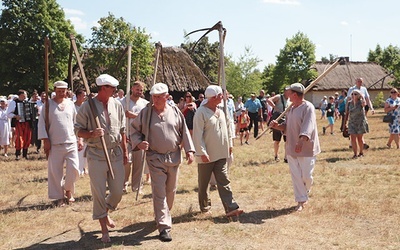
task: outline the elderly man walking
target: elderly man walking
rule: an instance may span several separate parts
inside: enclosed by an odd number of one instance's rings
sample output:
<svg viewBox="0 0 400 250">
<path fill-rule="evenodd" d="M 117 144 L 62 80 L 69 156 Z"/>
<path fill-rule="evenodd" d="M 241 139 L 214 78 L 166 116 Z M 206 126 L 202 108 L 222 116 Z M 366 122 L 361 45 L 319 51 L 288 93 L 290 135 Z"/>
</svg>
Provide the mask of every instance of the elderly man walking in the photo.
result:
<svg viewBox="0 0 400 250">
<path fill-rule="evenodd" d="M 211 201 L 209 197 L 209 193 L 207 188 L 213 172 L 217 183 L 218 192 L 225 210 L 226 215 L 229 217 L 240 215 L 244 211 L 239 209 L 239 206 L 234 199 L 230 185 L 230 181 L 228 177 L 228 173 L 227 160 L 232 153 L 232 139 L 231 130 L 228 129 L 227 121 L 224 113 L 220 106 L 223 96 L 221 87 L 213 85 L 211 85 L 206 88 L 205 95 L 206 99 L 199 108 L 194 117 L 194 123 L 193 138 L 196 151 L 196 160 L 198 163 L 198 185 L 199 187 L 198 196 L 200 208 L 202 212 L 208 212 L 211 208 Z"/>
<path fill-rule="evenodd" d="M 294 83 L 287 88 L 292 105 L 287 113 L 285 122 L 279 124 L 278 121 L 274 120 L 270 123 L 271 128 L 280 130 L 285 132 L 287 138 L 286 147 L 286 151 L 291 175 L 295 198 L 295 201 L 299 203 L 296 208 L 297 211 L 301 211 L 308 200 L 313 180 L 312 174 L 314 170 L 316 159 L 316 155 L 321 152 L 318 135 L 315 111 L 314 105 L 304 99 L 304 93 L 305 89 L 303 85 L 299 83 Z"/>
<path fill-rule="evenodd" d="M 73 196 L 75 189 L 75 183 L 79 175 L 79 163 L 78 156 L 77 139 L 74 133 L 74 125 L 76 114 L 75 104 L 70 100 L 66 98 L 66 94 L 68 86 L 67 82 L 61 81 L 54 82 L 55 92 L 55 97 L 49 101 L 48 112 L 46 110 L 47 106 L 43 106 L 39 119 L 38 128 L 38 139 L 44 140 L 44 150 L 48 158 L 48 195 L 50 199 L 56 199 L 59 206 L 65 205 L 65 196 L 68 202 L 74 202 Z M 64 162 L 66 162 L 66 172 L 65 179 L 63 174 Z M 48 113 L 48 120 L 46 120 L 46 113 Z M 47 124 L 48 130 L 46 128 Z"/>
<path fill-rule="evenodd" d="M 192 163 L 194 159 L 194 148 L 192 140 L 183 115 L 176 106 L 171 106 L 167 103 L 169 95 L 167 85 L 163 83 L 156 83 L 150 90 L 153 102 L 153 106 L 144 108 L 137 117 L 133 120 L 131 137 L 132 148 L 137 148 L 141 150 L 146 150 L 146 159 L 150 174 L 155 218 L 161 241 L 171 241 L 172 239 L 170 232 L 172 227 L 172 218 L 170 212 L 172 208 L 176 192 L 178 177 L 179 166 L 181 162 L 181 146 L 185 151 L 188 164 Z"/>
<path fill-rule="evenodd" d="M 83 103 L 79 110 L 76 120 L 75 131 L 78 137 L 84 138 L 87 144 L 86 153 L 87 158 L 93 203 L 93 219 L 98 219 L 101 227 L 102 236 L 101 241 L 107 243 L 111 241 L 109 235 L 108 227 L 114 228 L 115 224 L 108 214 L 108 210 L 115 210 L 122 198 L 124 181 L 124 164 L 126 164 L 128 156 L 127 153 L 125 128 L 126 130 L 126 122 L 124 112 L 122 105 L 119 101 L 112 97 L 115 90 L 119 83 L 115 78 L 107 74 L 103 74 L 96 78 L 96 83 L 98 87 L 98 95 L 92 100 L 94 107 L 95 114 L 92 114 L 89 101 Z M 112 166 L 108 166 L 100 138 L 102 135 L 105 141 Z M 98 116 L 101 127 L 98 128 L 93 118 L 94 116 Z M 109 167 L 111 167 L 114 174 L 114 180 L 109 172 Z M 107 196 L 107 186 L 109 191 Z"/>
</svg>

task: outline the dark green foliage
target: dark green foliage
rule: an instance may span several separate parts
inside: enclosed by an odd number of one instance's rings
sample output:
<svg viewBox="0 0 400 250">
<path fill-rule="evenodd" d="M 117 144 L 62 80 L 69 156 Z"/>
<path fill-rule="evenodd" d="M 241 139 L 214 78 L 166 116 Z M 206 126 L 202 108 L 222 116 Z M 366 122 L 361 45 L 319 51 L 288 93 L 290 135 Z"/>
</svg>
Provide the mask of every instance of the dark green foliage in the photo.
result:
<svg viewBox="0 0 400 250">
<path fill-rule="evenodd" d="M 87 52 L 87 57 L 84 61 L 85 65 L 85 71 L 89 81 L 93 82 L 99 74 L 106 73 L 110 74 L 117 78 L 120 82 L 119 88 L 123 88 L 126 86 L 127 70 L 127 54 L 119 62 L 118 60 L 127 46 L 130 44 L 132 45 L 132 64 L 131 77 L 132 81 L 139 80 L 144 81 L 146 77 L 153 73 L 153 67 L 151 64 L 154 59 L 155 46 L 149 42 L 150 37 L 142 28 L 133 26 L 122 18 L 116 18 L 113 14 L 109 13 L 107 17 L 101 18 L 98 23 L 101 26 L 92 28 L 92 37 L 89 41 L 89 46 Z"/>
<path fill-rule="evenodd" d="M 8 93 L 14 93 L 19 89 L 25 89 L 31 92 L 35 89 L 44 90 L 44 40 L 45 36 L 49 36 L 52 44 L 52 51 L 54 56 L 54 60 L 50 60 L 50 83 L 56 80 L 66 79 L 69 48 L 69 37 L 70 33 L 75 33 L 73 28 L 70 22 L 65 20 L 64 13 L 55 0 L 3 0 L 3 9 L 0 18 L 0 59 L 0 92 L 5 94 Z M 82 40 L 81 35 L 76 38 Z"/>
<path fill-rule="evenodd" d="M 277 57 L 277 61 L 275 66 L 264 70 L 264 74 L 267 78 L 265 85 L 269 91 L 279 92 L 284 89 L 285 86 L 297 82 L 304 82 L 310 79 L 314 79 L 318 74 L 310 68 L 315 62 L 315 46 L 303 32 L 298 32 L 290 39 L 286 39 L 286 43 L 283 49 L 280 50 L 280 53 Z"/>
<path fill-rule="evenodd" d="M 377 45 L 374 51 L 370 49 L 367 60 L 369 62 L 374 62 L 378 64 L 384 68 L 390 73 L 391 72 L 395 76 L 397 80 L 391 84 L 395 86 L 400 86 L 400 52 L 400 48 L 396 46 L 390 45 L 386 48 L 382 49 L 380 45 Z"/>
</svg>

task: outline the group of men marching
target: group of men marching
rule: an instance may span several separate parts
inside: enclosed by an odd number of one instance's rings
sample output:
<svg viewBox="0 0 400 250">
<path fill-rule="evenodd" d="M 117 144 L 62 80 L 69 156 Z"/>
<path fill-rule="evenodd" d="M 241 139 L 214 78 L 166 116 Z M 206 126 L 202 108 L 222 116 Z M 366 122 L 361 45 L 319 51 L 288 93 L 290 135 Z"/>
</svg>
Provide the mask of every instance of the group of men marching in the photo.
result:
<svg viewBox="0 0 400 250">
<path fill-rule="evenodd" d="M 223 96 L 222 89 L 218 86 L 209 86 L 205 92 L 206 99 L 199 108 L 195 124 L 193 139 L 187 127 L 184 117 L 179 108 L 168 104 L 170 98 L 168 87 L 165 83 L 157 83 L 150 89 L 151 103 L 143 98 L 144 83 L 137 81 L 132 85 L 129 95 L 122 99 L 113 97 L 119 84 L 118 80 L 106 73 L 96 78 L 98 94 L 83 101 L 86 95 L 84 91 L 77 92 L 75 103 L 67 97 L 68 84 L 62 80 L 54 83 L 54 95 L 41 110 L 38 126 L 38 138 L 44 142 L 44 150 L 48 158 L 48 196 L 60 206 L 74 202 L 75 184 L 82 169 L 78 155 L 84 155 L 87 162 L 93 201 L 93 219 L 100 222 L 103 242 L 110 242 L 109 229 L 116 225 L 109 215 L 109 211 L 116 210 L 129 181 L 130 174 L 132 170 L 131 187 L 133 191 L 140 191 L 144 166 L 146 161 L 151 180 L 154 212 L 160 241 L 171 241 L 172 217 L 170 211 L 173 205 L 177 187 L 179 168 L 182 158 L 182 149 L 184 150 L 188 165 L 196 159 L 199 164 L 199 202 L 202 212 L 208 212 L 211 207 L 207 186 L 213 172 L 216 178 L 221 199 L 228 217 L 237 216 L 243 212 L 233 198 L 227 171 L 227 160 L 232 150 L 232 136 L 227 127 L 226 118 L 220 106 Z M 64 162 L 66 166 L 64 175 Z"/>
<path fill-rule="evenodd" d="M 75 103 L 68 97 L 68 84 L 63 81 L 54 82 L 54 94 L 41 109 L 38 125 L 38 139 L 44 141 L 44 150 L 48 159 L 48 196 L 60 206 L 74 202 L 75 183 L 87 163 L 93 201 L 93 219 L 99 221 L 102 234 L 101 241 L 107 243 L 111 241 L 108 229 L 116 226 L 108 212 L 116 210 L 128 185 L 130 175 L 132 191 L 140 192 L 144 167 L 147 165 L 151 181 L 154 214 L 160 241 L 171 241 L 172 216 L 171 211 L 176 193 L 179 169 L 183 149 L 188 165 L 195 160 L 198 164 L 198 201 L 201 212 L 210 214 L 211 204 L 208 187 L 211 176 L 215 177 L 219 194 L 227 217 L 236 217 L 243 213 L 233 196 L 228 175 L 228 162 L 232 157 L 232 149 L 235 130 L 229 117 L 224 112 L 224 93 L 220 86 L 212 85 L 208 86 L 204 93 L 205 98 L 199 105 L 194 116 L 192 136 L 187 126 L 184 115 L 177 106 L 169 104 L 170 98 L 168 87 L 165 83 L 155 83 L 150 90 L 151 103 L 143 98 L 144 82 L 135 81 L 125 98 L 114 98 L 119 81 L 106 73 L 96 78 L 98 93 L 87 98 L 86 92 L 82 89 L 76 91 Z M 270 125 L 273 129 L 284 130 L 295 139 L 288 147 L 293 147 L 294 151 L 289 154 L 289 165 L 299 174 L 292 174 L 296 200 L 299 204 L 297 210 L 301 210 L 307 201 L 312 182 L 312 172 L 315 162 L 315 155 L 320 152 L 316 129 L 314 109 L 309 108 L 310 104 L 303 99 L 304 86 L 296 82 L 287 88 L 295 104 L 293 109 L 304 110 L 302 117 L 287 120 L 291 123 L 290 129 L 286 131 L 286 124 L 281 125 L 274 121 Z M 17 111 L 10 118 L 15 118 L 18 138 L 24 141 L 27 134 L 23 132 L 25 128 Z M 26 158 L 27 150 L 16 142 L 17 158 L 21 153 Z M 26 91 L 20 91 L 14 105 L 26 98 Z M 302 119 L 310 115 L 311 119 Z M 304 176 L 297 180 L 295 176 Z"/>
</svg>

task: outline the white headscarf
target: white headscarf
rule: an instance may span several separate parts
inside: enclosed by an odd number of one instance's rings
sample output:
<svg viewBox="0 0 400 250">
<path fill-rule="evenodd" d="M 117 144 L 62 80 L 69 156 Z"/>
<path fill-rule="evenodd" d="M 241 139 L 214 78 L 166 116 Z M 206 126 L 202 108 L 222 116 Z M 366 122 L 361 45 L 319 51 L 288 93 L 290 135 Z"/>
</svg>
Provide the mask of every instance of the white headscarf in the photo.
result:
<svg viewBox="0 0 400 250">
<path fill-rule="evenodd" d="M 217 85 L 209 85 L 206 89 L 204 94 L 205 98 L 200 105 L 201 106 L 206 105 L 208 103 L 208 99 L 223 93 L 221 87 Z"/>
</svg>

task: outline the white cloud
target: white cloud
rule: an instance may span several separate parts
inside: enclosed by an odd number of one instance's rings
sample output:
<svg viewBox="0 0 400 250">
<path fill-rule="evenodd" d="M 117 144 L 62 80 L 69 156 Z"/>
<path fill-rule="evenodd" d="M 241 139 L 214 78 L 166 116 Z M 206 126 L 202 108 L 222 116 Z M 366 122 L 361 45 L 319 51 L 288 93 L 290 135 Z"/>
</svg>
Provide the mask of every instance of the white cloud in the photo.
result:
<svg viewBox="0 0 400 250">
<path fill-rule="evenodd" d="M 264 3 L 271 4 L 275 4 L 292 5 L 300 5 L 300 2 L 297 0 L 263 0 Z"/>
<path fill-rule="evenodd" d="M 340 24 L 344 26 L 348 26 L 349 24 L 345 21 L 341 21 Z"/>
<path fill-rule="evenodd" d="M 76 15 L 83 16 L 85 15 L 83 11 L 74 9 L 70 9 L 66 8 L 64 9 L 63 9 L 66 15 Z"/>
<path fill-rule="evenodd" d="M 69 19 L 73 25 L 74 27 L 77 31 L 86 30 L 88 28 L 88 24 L 85 22 L 79 17 L 70 17 Z"/>
</svg>

